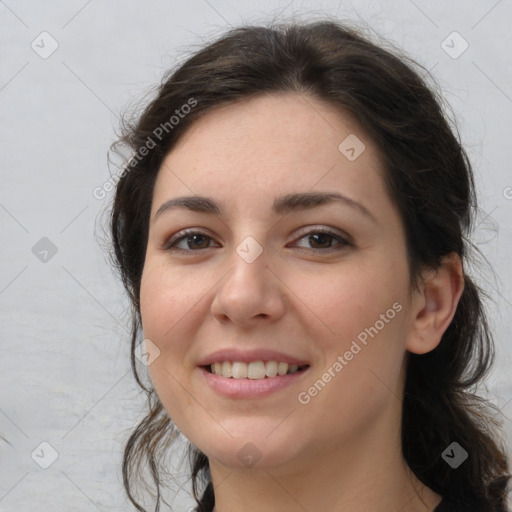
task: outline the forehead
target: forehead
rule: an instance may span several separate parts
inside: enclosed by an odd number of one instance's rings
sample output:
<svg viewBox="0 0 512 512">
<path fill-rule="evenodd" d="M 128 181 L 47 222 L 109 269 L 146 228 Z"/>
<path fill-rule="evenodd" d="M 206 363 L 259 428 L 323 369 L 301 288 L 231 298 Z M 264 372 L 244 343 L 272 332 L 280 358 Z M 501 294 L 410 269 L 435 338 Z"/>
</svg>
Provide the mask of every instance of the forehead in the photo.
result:
<svg viewBox="0 0 512 512">
<path fill-rule="evenodd" d="M 384 189 L 382 160 L 377 147 L 362 129 L 354 117 L 341 112 L 333 106 L 310 96 L 293 93 L 272 93 L 242 100 L 215 108 L 196 121 L 179 140 L 164 159 L 155 184 L 153 213 L 160 203 L 174 196 L 195 194 L 214 195 L 222 202 L 242 201 L 245 207 L 261 205 L 261 201 L 268 200 L 270 208 L 273 198 L 285 192 L 304 192 L 318 190 L 330 190 L 339 192 L 365 204 L 382 205 L 389 200 Z"/>
</svg>

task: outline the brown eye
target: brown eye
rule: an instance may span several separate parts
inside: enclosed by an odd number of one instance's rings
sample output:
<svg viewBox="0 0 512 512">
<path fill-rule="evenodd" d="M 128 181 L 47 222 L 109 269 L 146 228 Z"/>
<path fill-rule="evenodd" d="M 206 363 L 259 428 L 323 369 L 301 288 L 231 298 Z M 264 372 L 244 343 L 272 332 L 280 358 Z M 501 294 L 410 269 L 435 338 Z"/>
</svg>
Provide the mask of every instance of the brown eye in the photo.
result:
<svg viewBox="0 0 512 512">
<path fill-rule="evenodd" d="M 187 252 L 195 252 L 202 249 L 207 249 L 212 238 L 200 231 L 186 230 L 177 234 L 182 236 L 171 238 L 165 246 L 165 250 L 175 250 Z M 177 246 L 182 243 L 182 248 Z M 185 243 L 185 247 L 183 247 L 183 242 Z"/>
<path fill-rule="evenodd" d="M 308 232 L 297 240 L 307 239 L 307 243 L 310 244 L 310 247 L 305 247 L 307 250 L 327 252 L 333 250 L 339 250 L 345 247 L 352 246 L 353 244 L 338 234 L 326 229 L 317 229 Z M 333 239 L 337 241 L 337 244 L 333 246 Z"/>
</svg>

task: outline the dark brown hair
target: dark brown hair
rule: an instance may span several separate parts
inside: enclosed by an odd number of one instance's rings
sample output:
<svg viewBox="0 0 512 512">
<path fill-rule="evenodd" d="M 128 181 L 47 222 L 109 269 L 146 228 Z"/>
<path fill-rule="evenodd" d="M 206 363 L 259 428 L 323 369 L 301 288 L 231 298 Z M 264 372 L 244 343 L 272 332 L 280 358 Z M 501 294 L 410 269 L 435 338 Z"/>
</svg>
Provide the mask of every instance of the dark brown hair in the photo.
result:
<svg viewBox="0 0 512 512">
<path fill-rule="evenodd" d="M 152 387 L 146 388 L 137 374 L 134 352 L 141 335 L 139 292 L 147 242 L 153 188 L 162 160 L 191 124 L 213 108 L 256 95 L 275 92 L 305 93 L 355 117 L 379 148 L 385 164 L 387 189 L 400 211 L 406 235 L 411 287 L 419 285 L 421 269 L 439 267 L 443 258 L 455 251 L 465 263 L 472 245 L 469 239 L 477 206 L 471 164 L 443 109 L 443 97 L 425 82 L 425 68 L 384 41 L 375 44 L 361 29 L 328 19 L 311 23 L 279 23 L 235 28 L 198 51 L 165 77 L 154 98 L 134 121 L 124 123 L 122 136 L 112 149 L 129 148 L 134 156 L 125 166 L 117 184 L 111 218 L 114 258 L 133 307 L 131 362 L 136 381 L 148 394 L 149 412 L 132 433 L 125 448 L 123 466 L 124 485 L 129 498 L 139 511 L 146 511 L 133 497 L 133 478 L 139 474 L 145 461 L 149 466 L 156 490 L 156 511 L 160 510 L 162 459 L 178 434 Z M 405 460 L 418 479 L 445 499 L 457 501 L 464 510 L 497 511 L 505 508 L 509 469 L 503 446 L 498 437 L 497 409 L 476 394 L 476 385 L 487 374 L 494 357 L 494 347 L 482 301 L 483 292 L 464 271 L 464 290 L 454 317 L 437 348 L 423 356 L 409 353 L 402 416 L 402 447 Z M 200 512 L 213 511 L 214 495 L 207 456 L 189 444 L 193 492 Z M 453 441 L 469 451 L 469 458 L 454 471 L 440 456 Z M 179 122 L 170 118 L 181 112 Z"/>
</svg>

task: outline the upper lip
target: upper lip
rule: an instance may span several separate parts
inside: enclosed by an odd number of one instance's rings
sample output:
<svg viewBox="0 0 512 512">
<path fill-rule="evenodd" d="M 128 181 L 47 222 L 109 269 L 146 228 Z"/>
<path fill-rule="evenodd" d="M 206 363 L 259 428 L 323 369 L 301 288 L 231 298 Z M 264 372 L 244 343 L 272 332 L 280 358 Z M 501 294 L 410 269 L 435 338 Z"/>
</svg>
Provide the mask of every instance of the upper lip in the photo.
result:
<svg viewBox="0 0 512 512">
<path fill-rule="evenodd" d="M 310 364 L 306 360 L 295 357 L 284 353 L 269 349 L 250 349 L 244 350 L 232 348 L 228 348 L 216 351 L 204 357 L 198 362 L 198 366 L 207 366 L 216 362 L 235 361 L 248 363 L 256 361 L 270 361 L 285 362 L 289 364 L 297 364 L 298 366 Z"/>
</svg>

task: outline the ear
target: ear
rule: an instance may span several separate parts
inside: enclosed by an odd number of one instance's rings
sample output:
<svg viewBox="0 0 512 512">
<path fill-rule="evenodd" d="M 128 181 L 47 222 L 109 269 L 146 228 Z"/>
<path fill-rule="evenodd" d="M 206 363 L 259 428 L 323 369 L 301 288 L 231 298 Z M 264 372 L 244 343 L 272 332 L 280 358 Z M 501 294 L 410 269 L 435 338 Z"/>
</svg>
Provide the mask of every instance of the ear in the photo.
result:
<svg viewBox="0 0 512 512">
<path fill-rule="evenodd" d="M 442 260 L 441 266 L 437 269 L 428 271 L 423 277 L 423 283 L 420 292 L 415 292 L 412 313 L 412 325 L 406 343 L 406 349 L 413 353 L 420 354 L 426 353 L 436 348 L 440 342 L 443 334 L 451 323 L 464 288 L 464 281 L 462 265 L 460 258 L 456 253 L 451 253 Z"/>
</svg>

